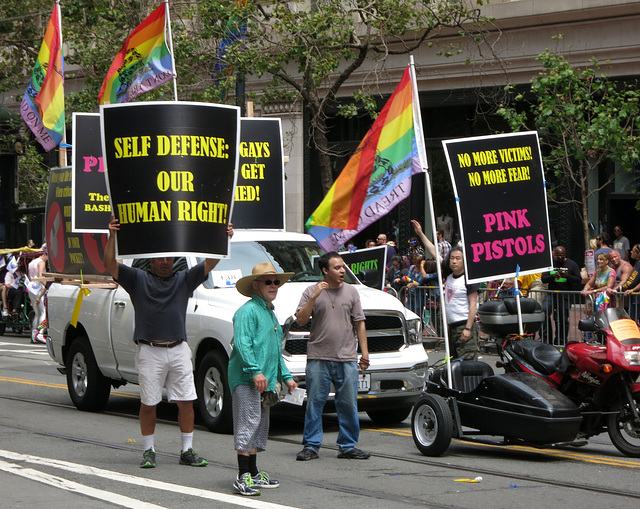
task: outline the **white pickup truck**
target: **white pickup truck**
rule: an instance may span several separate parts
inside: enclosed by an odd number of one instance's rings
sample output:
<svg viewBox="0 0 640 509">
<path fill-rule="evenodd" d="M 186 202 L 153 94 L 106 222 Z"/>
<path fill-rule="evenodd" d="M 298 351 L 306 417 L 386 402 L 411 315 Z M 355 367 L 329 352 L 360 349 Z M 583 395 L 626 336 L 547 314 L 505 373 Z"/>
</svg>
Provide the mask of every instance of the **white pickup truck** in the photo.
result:
<svg viewBox="0 0 640 509">
<path fill-rule="evenodd" d="M 229 432 L 231 428 L 231 411 L 227 369 L 233 335 L 232 316 L 247 299 L 232 287 L 220 284 L 222 274 L 247 275 L 258 262 L 269 261 L 279 270 L 296 273 L 281 289 L 274 303 L 277 316 L 284 329 L 283 351 L 288 367 L 302 388 L 305 384 L 306 351 L 309 326 L 299 327 L 292 317 L 304 288 L 323 279 L 315 261 L 322 252 L 313 238 L 304 234 L 259 230 L 237 230 L 230 243 L 230 258 L 221 260 L 209 277 L 193 294 L 188 307 L 186 324 L 189 343 L 192 349 L 199 411 L 206 426 L 214 432 Z M 61 365 L 60 372 L 66 375 L 70 396 L 78 410 L 99 411 L 106 405 L 112 387 L 117 388 L 127 383 L 138 383 L 134 360 L 137 346 L 133 343 L 134 311 L 128 295 L 121 287 L 94 289 L 84 298 L 76 327 L 69 324 L 79 290 L 77 286 L 54 283 L 48 293 L 48 332 L 47 345 L 50 356 Z M 349 273 L 345 280 L 359 290 L 365 315 L 370 354 L 370 368 L 360 378 L 359 405 L 374 421 L 387 424 L 404 420 L 425 385 L 427 370 L 427 355 L 422 345 L 420 319 L 401 304 L 399 300 L 379 290 L 365 286 Z M 194 258 L 178 258 L 174 269 L 179 270 L 199 262 Z M 141 267 L 149 262 L 144 259 L 127 259 L 125 263 Z"/>
</svg>

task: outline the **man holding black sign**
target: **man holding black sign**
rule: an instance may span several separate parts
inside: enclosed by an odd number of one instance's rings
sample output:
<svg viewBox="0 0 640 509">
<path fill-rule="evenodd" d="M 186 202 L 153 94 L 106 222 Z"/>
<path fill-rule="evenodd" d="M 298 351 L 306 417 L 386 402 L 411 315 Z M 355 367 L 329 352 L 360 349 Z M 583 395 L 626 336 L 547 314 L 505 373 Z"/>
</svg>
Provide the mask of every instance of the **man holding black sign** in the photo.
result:
<svg viewBox="0 0 640 509">
<path fill-rule="evenodd" d="M 173 257 L 150 258 L 150 270 L 147 272 L 118 263 L 115 257 L 115 238 L 120 226 L 119 220 L 112 215 L 109 225 L 109 238 L 105 249 L 104 264 L 106 269 L 129 294 L 135 309 L 135 321 L 134 340 L 138 345 L 136 361 L 139 377 L 141 404 L 139 416 L 144 450 L 141 468 L 155 468 L 154 436 L 156 421 L 156 405 L 162 401 L 162 389 L 166 385 L 168 399 L 178 404 L 178 421 L 182 436 L 182 450 L 179 463 L 183 465 L 202 467 L 207 466 L 207 461 L 196 454 L 192 447 L 194 424 L 193 400 L 197 399 L 191 359 L 191 348 L 187 345 L 186 322 L 186 310 L 191 293 L 207 278 L 209 273 L 218 263 L 218 259 L 207 259 L 188 270 L 173 273 Z M 233 234 L 232 224 L 226 229 L 230 238 Z"/>
<path fill-rule="evenodd" d="M 444 284 L 446 316 L 451 357 L 466 360 L 478 360 L 479 344 L 477 326 L 474 321 L 477 309 L 479 284 L 466 284 L 464 259 L 462 250 L 458 247 L 453 248 L 448 255 L 449 261 L 449 266 L 437 255 L 434 243 L 426 237 L 419 222 L 412 219 L 412 224 L 416 234 L 432 257 L 442 264 L 443 275 L 448 274 Z"/>
</svg>

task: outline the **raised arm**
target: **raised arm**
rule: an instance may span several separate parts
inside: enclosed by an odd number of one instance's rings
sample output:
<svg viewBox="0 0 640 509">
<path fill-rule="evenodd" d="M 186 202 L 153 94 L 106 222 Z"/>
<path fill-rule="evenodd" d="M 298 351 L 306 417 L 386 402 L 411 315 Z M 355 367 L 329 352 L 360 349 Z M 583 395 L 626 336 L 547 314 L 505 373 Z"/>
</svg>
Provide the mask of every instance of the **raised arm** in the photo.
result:
<svg viewBox="0 0 640 509">
<path fill-rule="evenodd" d="M 436 253 L 436 248 L 434 244 L 426 236 L 423 231 L 422 227 L 419 222 L 415 220 L 411 220 L 414 230 L 416 234 L 422 243 L 425 248 L 431 255 L 435 259 L 437 263 L 442 263 Z"/>
<path fill-rule="evenodd" d="M 114 279 L 118 279 L 118 272 L 119 268 L 115 253 L 115 238 L 120 226 L 119 220 L 112 214 L 108 229 L 109 229 L 109 237 L 105 249 L 103 262 L 107 271 Z"/>
<path fill-rule="evenodd" d="M 209 258 L 205 260 L 204 267 L 205 275 L 208 275 L 210 271 L 214 269 L 217 264 L 219 263 L 219 259 L 215 259 Z M 233 237 L 233 224 L 229 223 L 227 230 L 228 237 L 231 238 Z"/>
</svg>

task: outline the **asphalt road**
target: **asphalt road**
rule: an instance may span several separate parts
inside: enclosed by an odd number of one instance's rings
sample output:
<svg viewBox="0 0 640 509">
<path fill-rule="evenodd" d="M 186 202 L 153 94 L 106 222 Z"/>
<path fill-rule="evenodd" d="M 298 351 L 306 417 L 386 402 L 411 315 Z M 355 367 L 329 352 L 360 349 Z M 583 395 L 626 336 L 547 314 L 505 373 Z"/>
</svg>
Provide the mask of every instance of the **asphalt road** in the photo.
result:
<svg viewBox="0 0 640 509">
<path fill-rule="evenodd" d="M 422 457 L 412 441 L 410 418 L 391 428 L 377 427 L 362 413 L 360 447 L 373 452 L 370 461 L 343 460 L 336 457 L 337 422 L 335 415 L 326 415 L 324 446 L 317 461 L 297 462 L 294 457 L 301 447 L 302 412 L 283 407 L 273 414 L 268 450 L 259 455 L 259 466 L 281 481 L 279 490 L 264 490 L 260 497 L 239 497 L 230 488 L 236 473 L 236 457 L 231 436 L 209 433 L 197 422 L 194 446 L 210 463 L 205 469 L 178 466 L 180 442 L 175 407 L 165 403 L 160 406 L 156 442 L 158 468 L 144 471 L 138 467 L 141 455 L 137 417 L 138 404 L 137 387 L 126 386 L 113 392 L 106 411 L 97 414 L 75 410 L 66 390 L 65 378 L 57 372 L 43 345 L 29 345 L 29 337 L 6 335 L 0 340 L 0 507 L 23 508 L 191 507 L 326 508 L 364 507 L 368 509 L 420 507 L 482 508 L 545 507 L 638 507 L 640 491 L 637 480 L 640 460 L 624 457 L 610 444 L 607 436 L 598 436 L 584 447 L 543 450 L 520 446 L 503 446 L 454 440 L 444 457 Z M 443 355 L 439 352 L 430 352 L 431 360 Z M 486 354 L 484 359 L 492 363 L 494 358 Z M 482 477 L 480 483 L 467 481 Z"/>
</svg>

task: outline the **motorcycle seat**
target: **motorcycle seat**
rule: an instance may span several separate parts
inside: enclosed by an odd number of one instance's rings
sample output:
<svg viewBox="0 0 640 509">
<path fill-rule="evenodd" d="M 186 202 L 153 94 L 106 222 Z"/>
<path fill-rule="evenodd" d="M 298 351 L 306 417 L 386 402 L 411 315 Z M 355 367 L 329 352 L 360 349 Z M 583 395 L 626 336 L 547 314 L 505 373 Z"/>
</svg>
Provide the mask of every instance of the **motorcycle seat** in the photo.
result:
<svg viewBox="0 0 640 509">
<path fill-rule="evenodd" d="M 470 392 L 474 390 L 483 379 L 495 375 L 490 365 L 480 361 L 461 361 L 457 362 L 453 361 L 451 365 L 453 386 L 456 390 L 464 392 Z"/>
<path fill-rule="evenodd" d="M 554 346 L 531 339 L 526 339 L 513 342 L 513 352 L 525 358 L 532 366 L 532 367 L 541 373 L 549 376 L 559 370 L 562 357 L 562 353 L 557 349 Z"/>
</svg>

